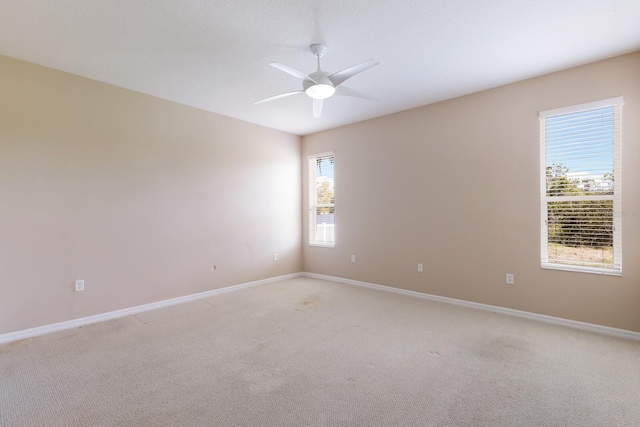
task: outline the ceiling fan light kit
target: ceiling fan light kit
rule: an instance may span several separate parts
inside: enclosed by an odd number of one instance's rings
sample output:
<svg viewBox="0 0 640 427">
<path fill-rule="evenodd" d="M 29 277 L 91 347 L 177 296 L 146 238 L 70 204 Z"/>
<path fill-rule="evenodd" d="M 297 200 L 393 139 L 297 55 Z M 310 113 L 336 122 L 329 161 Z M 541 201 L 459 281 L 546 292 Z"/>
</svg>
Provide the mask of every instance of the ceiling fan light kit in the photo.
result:
<svg viewBox="0 0 640 427">
<path fill-rule="evenodd" d="M 313 99 L 313 106 L 314 118 L 319 118 L 321 114 L 323 100 L 335 95 L 346 96 L 371 100 L 376 100 L 377 98 L 355 90 L 340 85 L 348 79 L 366 70 L 380 64 L 373 59 L 364 62 L 335 73 L 331 73 L 321 70 L 320 59 L 325 53 L 327 49 L 325 45 L 319 44 L 314 44 L 309 47 L 317 60 L 317 70 L 311 74 L 306 74 L 279 63 L 271 63 L 269 65 L 297 78 L 303 81 L 303 90 L 289 92 L 264 99 L 256 102 L 255 104 L 267 102 L 301 93 L 306 93 L 309 97 Z"/>
<path fill-rule="evenodd" d="M 328 84 L 323 84 L 320 83 L 311 85 L 304 90 L 309 97 L 320 100 L 326 99 L 330 97 L 335 93 L 335 89 L 332 85 Z"/>
</svg>

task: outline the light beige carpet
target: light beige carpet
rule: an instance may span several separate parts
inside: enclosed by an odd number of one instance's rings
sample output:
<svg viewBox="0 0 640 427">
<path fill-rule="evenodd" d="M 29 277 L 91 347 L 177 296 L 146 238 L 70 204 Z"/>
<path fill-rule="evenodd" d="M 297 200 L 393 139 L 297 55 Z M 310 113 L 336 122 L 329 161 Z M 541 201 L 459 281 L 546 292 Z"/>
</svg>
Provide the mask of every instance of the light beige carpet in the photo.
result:
<svg viewBox="0 0 640 427">
<path fill-rule="evenodd" d="M 640 426 L 640 343 L 373 290 L 306 278 L 299 278 L 224 294 L 207 299 L 90 326 L 0 346 L 0 425 L 8 426 L 424 426 Z"/>
</svg>

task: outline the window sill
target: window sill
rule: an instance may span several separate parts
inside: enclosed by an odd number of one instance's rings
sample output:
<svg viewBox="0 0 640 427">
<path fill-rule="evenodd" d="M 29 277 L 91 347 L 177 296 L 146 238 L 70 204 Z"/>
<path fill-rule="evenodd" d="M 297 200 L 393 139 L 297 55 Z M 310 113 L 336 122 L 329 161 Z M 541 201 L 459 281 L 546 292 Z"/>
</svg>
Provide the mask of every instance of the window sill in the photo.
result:
<svg viewBox="0 0 640 427">
<path fill-rule="evenodd" d="M 314 247 L 334 248 L 335 246 L 334 242 L 333 244 L 314 243 L 312 243 L 314 242 L 310 243 L 309 242 L 309 246 Z"/>
<path fill-rule="evenodd" d="M 540 268 L 546 269 L 567 271 L 583 273 L 599 274 L 604 275 L 618 276 L 622 276 L 622 272 L 621 269 L 613 269 L 592 267 L 580 266 L 576 266 L 560 264 L 550 263 L 542 263 Z"/>
</svg>

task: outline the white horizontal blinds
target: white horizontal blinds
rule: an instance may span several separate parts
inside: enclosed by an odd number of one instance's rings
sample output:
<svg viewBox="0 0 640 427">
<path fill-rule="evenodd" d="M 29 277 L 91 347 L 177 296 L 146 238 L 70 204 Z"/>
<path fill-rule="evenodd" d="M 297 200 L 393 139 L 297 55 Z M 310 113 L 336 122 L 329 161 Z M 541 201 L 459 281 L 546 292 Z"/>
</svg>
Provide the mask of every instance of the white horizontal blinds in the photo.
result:
<svg viewBox="0 0 640 427">
<path fill-rule="evenodd" d="M 573 269 L 589 271 L 603 269 L 618 273 L 621 269 L 621 258 L 620 219 L 616 212 L 620 212 L 620 128 L 621 101 L 616 104 L 596 106 L 588 109 L 576 107 L 575 111 L 563 112 L 559 114 L 541 114 L 542 193 L 541 197 L 543 221 L 542 263 L 569 266 Z"/>
<path fill-rule="evenodd" d="M 572 196 L 582 193 L 591 195 L 606 194 L 613 194 L 614 152 L 614 144 L 616 136 L 619 132 L 619 125 L 615 119 L 615 107 L 611 106 L 603 108 L 558 116 L 547 117 L 545 126 L 546 138 L 547 195 L 552 196 Z"/>
<path fill-rule="evenodd" d="M 335 160 L 333 152 L 315 156 L 309 158 L 310 194 L 310 244 L 322 246 L 334 246 L 335 242 L 335 181 L 334 177 L 335 167 Z"/>
</svg>

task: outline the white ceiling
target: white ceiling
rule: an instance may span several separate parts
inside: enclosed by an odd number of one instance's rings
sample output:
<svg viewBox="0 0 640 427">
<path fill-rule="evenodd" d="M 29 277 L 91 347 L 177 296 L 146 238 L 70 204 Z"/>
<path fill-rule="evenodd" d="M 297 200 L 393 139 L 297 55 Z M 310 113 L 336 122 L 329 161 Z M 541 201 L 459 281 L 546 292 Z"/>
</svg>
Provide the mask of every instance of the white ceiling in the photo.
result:
<svg viewBox="0 0 640 427">
<path fill-rule="evenodd" d="M 302 135 L 376 117 L 605 58 L 640 50 L 640 0 L 208 0 L 0 0 L 0 54 L 6 55 L 243 120 Z M 322 119 L 312 119 L 312 100 L 302 94 L 259 105 L 253 102 L 283 92 L 301 89 L 301 81 L 267 65 L 276 61 L 307 73 L 315 71 L 315 59 L 307 47 L 313 43 L 325 43 L 329 50 L 322 60 L 324 70 L 337 71 L 373 57 L 382 64 L 354 77 L 345 85 L 383 98 L 376 102 L 336 96 L 325 101 Z"/>
</svg>

